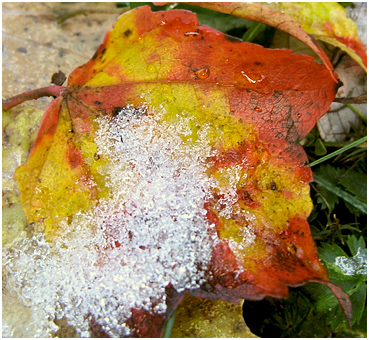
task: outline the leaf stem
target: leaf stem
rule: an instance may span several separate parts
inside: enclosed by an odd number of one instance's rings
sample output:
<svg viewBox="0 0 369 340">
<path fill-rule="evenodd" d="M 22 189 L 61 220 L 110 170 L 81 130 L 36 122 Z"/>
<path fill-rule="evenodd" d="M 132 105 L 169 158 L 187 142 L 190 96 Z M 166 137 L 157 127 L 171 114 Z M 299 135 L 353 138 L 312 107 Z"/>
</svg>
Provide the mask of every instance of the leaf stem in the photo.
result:
<svg viewBox="0 0 369 340">
<path fill-rule="evenodd" d="M 366 94 L 355 97 L 335 98 L 334 101 L 335 102 L 341 103 L 344 104 L 363 104 L 367 103 L 367 96 Z"/>
<path fill-rule="evenodd" d="M 362 144 L 367 141 L 367 136 L 365 136 L 360 139 L 351 143 L 348 145 L 339 149 L 309 164 L 310 167 L 314 166 L 323 162 L 342 153 L 347 150 Z"/>
<path fill-rule="evenodd" d="M 64 91 L 66 87 L 53 85 L 54 86 L 50 86 L 29 91 L 23 93 L 12 97 L 2 101 L 3 106 L 3 110 L 6 111 L 26 101 L 31 100 L 36 100 L 42 97 L 49 96 L 55 97 L 60 96 L 60 94 Z"/>
</svg>

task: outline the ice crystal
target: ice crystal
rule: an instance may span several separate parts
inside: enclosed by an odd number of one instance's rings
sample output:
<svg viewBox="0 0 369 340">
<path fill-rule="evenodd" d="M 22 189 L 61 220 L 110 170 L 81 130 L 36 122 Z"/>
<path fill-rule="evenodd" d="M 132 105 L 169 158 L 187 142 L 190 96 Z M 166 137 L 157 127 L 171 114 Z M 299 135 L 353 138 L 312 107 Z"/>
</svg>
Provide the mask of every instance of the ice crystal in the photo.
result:
<svg viewBox="0 0 369 340">
<path fill-rule="evenodd" d="M 106 177 L 106 184 L 111 192 L 109 198 L 101 199 L 92 210 L 75 215 L 70 224 L 65 221 L 59 227 L 65 232 L 50 244 L 40 234 L 31 239 L 23 238 L 14 243 L 11 249 L 6 250 L 3 257 L 8 286 L 14 290 L 27 306 L 35 311 L 42 311 L 43 324 L 29 336 L 49 336 L 57 329 L 52 320 L 65 318 L 70 326 L 74 326 L 81 336 L 89 336 L 89 324 L 93 319 L 111 336 L 129 335 L 131 331 L 125 323 L 131 314 L 131 308 L 143 309 L 160 313 L 166 312 L 165 288 L 170 282 L 178 292 L 199 287 L 204 279 L 204 273 L 211 256 L 215 233 L 205 216 L 204 203 L 211 198 L 212 181 L 206 174 L 206 160 L 212 153 L 204 138 L 200 138 L 196 143 L 186 144 L 182 137 L 189 133 L 185 128 L 189 124 L 184 119 L 175 127 L 160 121 L 160 115 L 152 115 L 145 109 L 138 109 L 128 106 L 112 118 L 104 117 L 98 119 L 99 127 L 95 140 L 99 156 L 109 159 L 109 165 L 101 170 Z"/>
<path fill-rule="evenodd" d="M 98 200 L 91 210 L 78 213 L 69 221 L 63 221 L 58 228 L 58 236 L 48 243 L 40 233 L 32 238 L 20 237 L 3 252 L 3 264 L 7 295 L 25 305 L 21 313 L 10 303 L 6 305 L 19 317 L 6 318 L 2 336 L 48 337 L 54 335 L 58 328 L 56 320 L 63 320 L 82 337 L 90 337 L 91 322 L 101 325 L 102 330 L 112 337 L 129 336 L 132 331 L 127 325 L 132 308 L 160 314 L 165 313 L 167 308 L 165 288 L 170 284 L 179 292 L 189 289 L 195 289 L 205 282 L 205 271 L 208 267 L 214 243 L 219 242 L 215 228 L 206 218 L 205 203 L 214 198 L 213 193 L 222 194 L 221 201 L 216 204 L 222 216 L 229 218 L 241 210 L 237 203 L 237 184 L 243 174 L 238 166 L 220 170 L 217 178 L 207 175 L 214 152 L 206 139 L 209 128 L 206 124 L 197 131 L 198 140 L 187 139 L 191 136 L 190 124 L 191 116 L 179 118 L 176 124 L 167 124 L 158 112 L 152 113 L 150 109 L 127 106 L 119 111 L 115 117 L 99 117 L 96 121 L 99 125 L 95 139 L 98 157 L 107 161 L 100 171 L 105 178 L 109 196 Z M 230 245 L 236 256 L 256 238 L 247 226 L 239 229 L 238 241 L 230 240 Z M 254 216 L 249 213 L 246 220 L 252 223 Z"/>
</svg>

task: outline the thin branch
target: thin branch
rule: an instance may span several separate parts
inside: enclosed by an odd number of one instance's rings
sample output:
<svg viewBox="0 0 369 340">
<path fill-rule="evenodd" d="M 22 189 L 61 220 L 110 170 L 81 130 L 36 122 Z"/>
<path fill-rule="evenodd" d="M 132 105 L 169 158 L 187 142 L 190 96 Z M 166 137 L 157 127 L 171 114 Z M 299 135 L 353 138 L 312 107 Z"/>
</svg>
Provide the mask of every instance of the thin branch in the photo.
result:
<svg viewBox="0 0 369 340">
<path fill-rule="evenodd" d="M 355 97 L 335 98 L 334 101 L 335 102 L 341 103 L 344 104 L 363 104 L 367 103 L 367 94 L 366 94 Z"/>
</svg>

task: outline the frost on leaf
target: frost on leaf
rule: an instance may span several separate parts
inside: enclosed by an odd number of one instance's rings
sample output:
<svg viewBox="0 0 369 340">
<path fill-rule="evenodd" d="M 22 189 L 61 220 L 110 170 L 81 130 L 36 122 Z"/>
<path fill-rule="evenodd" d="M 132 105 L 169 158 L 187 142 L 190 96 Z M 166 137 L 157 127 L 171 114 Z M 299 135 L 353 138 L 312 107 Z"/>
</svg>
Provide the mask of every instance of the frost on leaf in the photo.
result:
<svg viewBox="0 0 369 340">
<path fill-rule="evenodd" d="M 44 232 L 29 238 L 19 238 L 3 253 L 7 289 L 20 298 L 31 311 L 43 310 L 43 322 L 32 336 L 48 336 L 54 334 L 58 320 L 63 320 L 81 336 L 161 336 L 164 323 L 187 293 L 200 297 L 236 302 L 240 299 L 260 299 L 266 296 L 288 297 L 288 286 L 298 286 L 312 280 L 321 282 L 329 279 L 318 258 L 307 220 L 312 208 L 308 185 L 312 178 L 311 170 L 305 164 L 307 159 L 299 142 L 329 108 L 335 95 L 336 84 L 328 70 L 308 56 L 292 55 L 290 50 L 269 50 L 256 45 L 231 41 L 224 35 L 206 26 L 199 26 L 195 15 L 186 11 L 151 12 L 147 5 L 122 15 L 90 61 L 70 74 L 67 89 L 48 106 L 27 163 L 19 168 L 15 174 L 27 220 L 44 225 Z M 18 323 L 7 327 L 10 332 Z"/>
<path fill-rule="evenodd" d="M 106 178 L 106 185 L 110 190 L 109 197 L 100 199 L 93 209 L 75 215 L 70 223 L 64 221 L 60 224 L 61 234 L 53 243 L 47 243 L 41 233 L 32 239 L 19 241 L 5 257 L 5 268 L 11 273 L 15 268 L 22 279 L 16 282 L 23 296 L 33 308 L 41 308 L 46 305 L 49 311 L 46 316 L 51 320 L 64 318 L 83 336 L 88 336 L 92 322 L 97 323 L 105 333 L 111 336 L 128 336 L 132 333 L 126 321 L 132 316 L 131 309 L 142 309 L 148 312 L 162 314 L 166 312 L 166 288 L 169 284 L 179 293 L 186 290 L 199 288 L 204 281 L 204 271 L 207 267 L 216 235 L 214 228 L 206 219 L 205 201 L 211 197 L 211 181 L 204 173 L 206 169 L 205 161 L 211 151 L 204 140 L 199 140 L 196 146 L 188 149 L 178 134 L 177 127 L 158 122 L 159 116 L 152 117 L 143 109 L 135 109 L 130 106 L 120 110 L 114 118 L 101 117 L 97 119 L 99 126 L 96 137 L 97 157 L 107 158 L 110 163 L 102 170 Z M 48 330 L 54 330 L 51 323 Z"/>
</svg>

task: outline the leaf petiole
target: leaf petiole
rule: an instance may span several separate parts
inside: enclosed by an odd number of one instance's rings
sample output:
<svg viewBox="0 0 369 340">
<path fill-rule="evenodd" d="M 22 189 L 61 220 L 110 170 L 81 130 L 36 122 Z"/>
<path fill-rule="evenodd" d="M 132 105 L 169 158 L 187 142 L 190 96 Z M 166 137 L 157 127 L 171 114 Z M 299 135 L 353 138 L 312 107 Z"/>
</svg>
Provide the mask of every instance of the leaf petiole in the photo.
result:
<svg viewBox="0 0 369 340">
<path fill-rule="evenodd" d="M 66 89 L 66 87 L 53 85 L 54 86 L 50 86 L 33 90 L 28 91 L 12 97 L 2 101 L 3 106 L 3 110 L 6 111 L 26 101 L 31 100 L 36 100 L 42 97 L 48 96 L 57 97 Z"/>
</svg>

